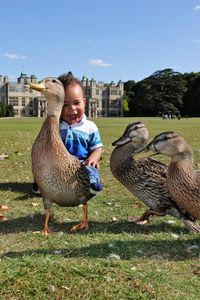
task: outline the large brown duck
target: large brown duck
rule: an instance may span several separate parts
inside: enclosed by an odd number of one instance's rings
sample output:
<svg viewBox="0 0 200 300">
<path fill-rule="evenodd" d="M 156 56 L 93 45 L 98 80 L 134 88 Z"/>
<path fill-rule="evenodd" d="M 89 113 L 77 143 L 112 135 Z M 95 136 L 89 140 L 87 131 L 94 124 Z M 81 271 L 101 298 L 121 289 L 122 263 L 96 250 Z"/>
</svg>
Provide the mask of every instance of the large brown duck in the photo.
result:
<svg viewBox="0 0 200 300">
<path fill-rule="evenodd" d="M 111 155 L 110 164 L 111 171 L 114 177 L 120 182 L 149 208 L 142 216 L 133 220 L 135 223 L 146 220 L 149 221 L 149 217 L 152 215 L 164 216 L 168 214 L 174 217 L 181 219 L 187 228 L 191 231 L 198 232 L 200 228 L 193 222 L 193 218 L 176 204 L 174 200 L 167 191 L 167 165 L 151 158 L 140 160 L 135 160 L 135 156 L 145 147 L 149 136 L 148 130 L 143 122 L 136 122 L 127 126 L 126 130 L 121 137 L 111 144 L 116 146 Z"/>
<path fill-rule="evenodd" d="M 169 192 L 173 198 L 177 205 L 183 209 L 196 219 L 200 219 L 200 171 L 193 169 L 193 152 L 191 147 L 186 141 L 183 136 L 176 132 L 172 131 L 168 131 L 157 135 L 143 150 L 142 152 L 136 155 L 136 159 L 153 156 L 157 154 L 162 154 L 167 156 L 171 158 L 168 168 L 167 177 L 167 187 Z"/>
<path fill-rule="evenodd" d="M 55 78 L 46 78 L 38 83 L 28 83 L 29 88 L 39 91 L 46 96 L 48 103 L 48 109 L 47 116 L 39 133 L 32 147 L 32 173 L 42 195 L 45 209 L 45 218 L 44 233 L 47 234 L 49 233 L 48 223 L 50 215 L 50 210 L 53 203 L 67 207 L 77 206 L 83 203 L 83 222 L 72 227 L 71 232 L 74 232 L 80 229 L 88 229 L 87 212 L 87 201 L 91 199 L 90 192 L 90 185 L 89 178 L 84 167 L 77 158 L 69 153 L 65 147 L 61 139 L 59 129 L 59 122 L 64 100 L 64 88 L 61 82 Z"/>
</svg>

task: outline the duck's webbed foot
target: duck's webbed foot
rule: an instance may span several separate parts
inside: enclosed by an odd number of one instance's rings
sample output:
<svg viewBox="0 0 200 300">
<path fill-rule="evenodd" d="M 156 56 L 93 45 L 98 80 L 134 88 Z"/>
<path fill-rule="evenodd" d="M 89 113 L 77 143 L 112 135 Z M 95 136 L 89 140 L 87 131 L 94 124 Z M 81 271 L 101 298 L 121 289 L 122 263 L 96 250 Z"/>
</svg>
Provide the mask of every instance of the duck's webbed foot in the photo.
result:
<svg viewBox="0 0 200 300">
<path fill-rule="evenodd" d="M 8 207 L 4 205 L 0 205 L 0 211 L 8 210 L 9 208 Z M 7 220 L 8 219 L 1 214 L 0 215 L 0 222 Z"/>
<path fill-rule="evenodd" d="M 47 235 L 57 232 L 55 230 L 51 230 L 51 229 L 46 230 L 45 229 L 39 232 L 42 233 L 40 234 L 47 236 Z"/>
<path fill-rule="evenodd" d="M 191 232 L 196 233 L 200 233 L 200 226 L 195 222 L 197 221 L 193 221 L 186 219 L 183 218 L 182 220 L 186 228 Z"/>
<path fill-rule="evenodd" d="M 56 232 L 50 229 L 49 228 L 48 224 L 50 216 L 50 209 L 46 209 L 45 212 L 45 216 L 44 229 L 40 231 L 36 231 L 33 233 L 41 233 L 41 234 L 46 236 L 51 233 L 52 233 Z"/>
<path fill-rule="evenodd" d="M 82 221 L 82 223 L 75 225 L 70 229 L 70 233 L 74 233 L 82 229 L 83 229 L 87 230 L 88 228 L 88 223 L 83 223 Z"/>
<path fill-rule="evenodd" d="M 79 224 L 73 226 L 70 230 L 71 233 L 74 233 L 82 229 L 83 229 L 87 230 L 88 228 L 87 213 L 87 203 L 83 204 L 83 221 Z"/>
<path fill-rule="evenodd" d="M 150 217 L 154 215 L 159 216 L 165 216 L 166 214 L 167 213 L 163 213 L 159 212 L 149 209 L 147 210 L 146 210 L 142 216 L 138 217 L 128 217 L 128 221 L 131 222 L 135 223 L 136 224 L 140 224 L 142 225 L 150 222 Z"/>
<path fill-rule="evenodd" d="M 1 213 L 0 216 L 0 222 L 6 221 L 7 219 L 8 218 L 4 217 Z"/>
</svg>

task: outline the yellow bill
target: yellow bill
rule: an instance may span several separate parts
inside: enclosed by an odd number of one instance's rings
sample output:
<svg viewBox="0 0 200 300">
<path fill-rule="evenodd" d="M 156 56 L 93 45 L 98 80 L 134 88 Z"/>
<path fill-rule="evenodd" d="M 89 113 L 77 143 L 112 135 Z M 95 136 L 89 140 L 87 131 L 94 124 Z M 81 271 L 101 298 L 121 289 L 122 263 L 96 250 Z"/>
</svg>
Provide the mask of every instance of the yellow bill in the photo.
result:
<svg viewBox="0 0 200 300">
<path fill-rule="evenodd" d="M 45 85 L 41 82 L 42 83 L 28 83 L 30 89 L 36 90 L 37 91 L 42 92 L 46 89 Z"/>
</svg>

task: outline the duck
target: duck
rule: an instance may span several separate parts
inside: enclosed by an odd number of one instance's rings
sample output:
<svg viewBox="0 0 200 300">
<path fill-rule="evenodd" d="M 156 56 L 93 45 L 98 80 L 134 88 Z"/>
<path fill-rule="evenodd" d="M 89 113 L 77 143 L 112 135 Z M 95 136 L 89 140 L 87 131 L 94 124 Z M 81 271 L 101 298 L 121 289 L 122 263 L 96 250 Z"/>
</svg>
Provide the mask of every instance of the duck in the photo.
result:
<svg viewBox="0 0 200 300">
<path fill-rule="evenodd" d="M 82 205 L 83 209 L 83 219 L 81 223 L 74 225 L 69 232 L 75 232 L 81 229 L 87 230 L 88 226 L 87 213 L 88 208 L 87 203 L 94 195 L 91 196 L 90 191 L 90 181 L 84 165 L 80 163 L 79 159 L 68 152 L 61 139 L 59 129 L 59 123 L 65 95 L 63 84 L 56 78 L 52 77 L 47 77 L 37 83 L 27 83 L 26 88 L 35 90 L 41 92 L 46 97 L 48 105 L 47 116 L 32 146 L 31 154 L 32 162 L 32 170 L 33 176 L 39 188 L 43 201 L 45 212 L 44 230 L 41 232 L 47 235 L 51 232 L 48 225 L 49 220 L 53 203 L 65 207 L 70 207 Z"/>
<path fill-rule="evenodd" d="M 142 216 L 135 218 L 130 217 L 129 220 L 135 223 L 145 223 L 150 221 L 149 218 L 154 215 L 161 216 L 169 215 L 182 220 L 187 229 L 193 232 L 198 232 L 200 228 L 194 223 L 194 219 L 179 206 L 170 195 L 167 189 L 167 174 L 168 166 L 161 162 L 148 157 L 141 160 L 135 160 L 135 155 L 139 154 L 145 147 L 149 138 L 149 133 L 147 128 L 143 122 L 140 121 L 129 124 L 122 135 L 111 144 L 115 147 L 112 152 L 110 158 L 110 167 L 112 175 L 135 196 L 149 208 L 144 212 Z"/>
<path fill-rule="evenodd" d="M 186 140 L 180 133 L 173 131 L 167 131 L 156 135 L 154 139 L 149 143 L 144 148 L 141 152 L 136 155 L 136 159 L 139 159 L 154 156 L 158 154 L 164 155 L 170 158 L 167 173 L 167 188 L 170 194 L 173 198 L 177 205 L 183 209 L 188 213 L 196 220 L 200 220 L 200 170 L 194 170 L 194 156 L 192 148 Z"/>
</svg>

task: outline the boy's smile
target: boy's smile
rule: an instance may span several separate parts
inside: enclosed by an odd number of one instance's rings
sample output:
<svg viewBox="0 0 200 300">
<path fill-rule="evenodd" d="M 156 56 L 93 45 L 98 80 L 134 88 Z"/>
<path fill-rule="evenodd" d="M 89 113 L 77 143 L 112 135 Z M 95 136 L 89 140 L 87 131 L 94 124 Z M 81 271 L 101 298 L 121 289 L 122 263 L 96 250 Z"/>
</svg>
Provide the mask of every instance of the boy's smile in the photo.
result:
<svg viewBox="0 0 200 300">
<path fill-rule="evenodd" d="M 61 119 L 70 124 L 74 124 L 78 123 L 81 119 L 85 111 L 85 103 L 86 101 L 81 88 L 78 84 L 72 84 L 65 89 L 65 99 L 61 115 Z"/>
</svg>

